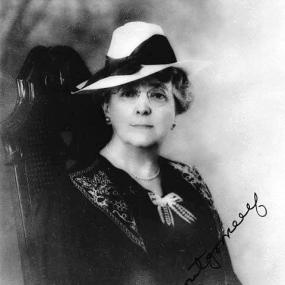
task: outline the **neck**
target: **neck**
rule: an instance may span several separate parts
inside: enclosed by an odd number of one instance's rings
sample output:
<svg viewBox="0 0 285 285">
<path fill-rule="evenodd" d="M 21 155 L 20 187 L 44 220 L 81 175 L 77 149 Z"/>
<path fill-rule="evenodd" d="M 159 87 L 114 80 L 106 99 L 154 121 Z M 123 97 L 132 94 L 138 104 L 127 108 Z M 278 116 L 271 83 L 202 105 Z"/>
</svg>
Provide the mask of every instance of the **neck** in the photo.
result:
<svg viewBox="0 0 285 285">
<path fill-rule="evenodd" d="M 119 168 L 124 170 L 129 173 L 142 177 L 148 177 L 154 174 L 158 169 L 158 156 L 159 146 L 155 145 L 150 147 L 139 147 L 128 144 L 116 138 L 112 138 L 110 142 L 100 151 L 100 154 L 107 158 L 113 165 Z"/>
</svg>

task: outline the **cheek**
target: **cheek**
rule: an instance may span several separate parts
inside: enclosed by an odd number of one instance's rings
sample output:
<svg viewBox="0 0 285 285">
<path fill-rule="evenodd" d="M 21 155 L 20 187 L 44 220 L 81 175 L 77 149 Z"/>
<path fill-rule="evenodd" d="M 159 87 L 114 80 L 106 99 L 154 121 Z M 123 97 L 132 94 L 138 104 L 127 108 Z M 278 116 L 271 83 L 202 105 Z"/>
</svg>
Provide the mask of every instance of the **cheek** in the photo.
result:
<svg viewBox="0 0 285 285">
<path fill-rule="evenodd" d="M 121 104 L 117 97 L 114 95 L 113 94 L 109 103 L 109 114 L 111 118 L 111 120 L 115 123 L 119 122 L 123 119 L 125 114 L 124 109 L 125 106 Z"/>
<path fill-rule="evenodd" d="M 114 131 L 120 132 L 122 130 L 128 125 L 130 116 L 130 111 L 128 107 L 127 109 L 127 106 L 123 104 L 114 104 L 110 106 L 109 113 Z"/>
<path fill-rule="evenodd" d="M 167 130 L 169 130 L 172 126 L 174 122 L 175 118 L 175 114 L 173 112 L 169 111 L 170 112 L 166 112 L 162 114 L 160 119 L 161 123 L 162 126 Z"/>
<path fill-rule="evenodd" d="M 164 109 L 164 110 L 157 113 L 159 118 L 158 119 L 162 125 L 166 128 L 171 128 L 173 123 L 174 123 L 175 117 L 176 116 L 175 112 L 175 108 L 174 104 L 171 104 L 168 108 Z"/>
</svg>

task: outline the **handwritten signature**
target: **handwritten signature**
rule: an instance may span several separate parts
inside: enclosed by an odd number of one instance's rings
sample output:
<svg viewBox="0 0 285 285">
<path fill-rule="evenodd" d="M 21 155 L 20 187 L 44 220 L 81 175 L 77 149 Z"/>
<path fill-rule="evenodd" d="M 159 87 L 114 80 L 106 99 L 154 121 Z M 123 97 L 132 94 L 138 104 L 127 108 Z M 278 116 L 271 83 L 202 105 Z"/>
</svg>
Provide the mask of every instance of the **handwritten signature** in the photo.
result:
<svg viewBox="0 0 285 285">
<path fill-rule="evenodd" d="M 225 244 L 225 237 L 230 238 L 233 233 L 244 220 L 248 213 L 254 209 L 259 217 L 265 217 L 267 214 L 267 210 L 265 206 L 258 204 L 258 197 L 256 193 L 254 193 L 254 204 L 251 206 L 248 202 L 246 205 L 247 210 L 244 214 L 240 212 L 238 215 L 240 219 L 239 221 L 234 220 L 232 223 L 232 228 L 228 227 L 226 231 L 218 242 L 213 248 L 212 250 L 207 252 L 206 250 L 199 256 L 194 258 L 193 263 L 188 267 L 188 271 L 193 271 L 196 269 L 195 273 L 185 281 L 184 285 L 188 285 L 190 281 L 191 283 L 198 277 L 202 270 L 206 269 L 208 267 L 215 269 L 222 268 L 215 254 L 220 253 L 220 247 Z"/>
</svg>

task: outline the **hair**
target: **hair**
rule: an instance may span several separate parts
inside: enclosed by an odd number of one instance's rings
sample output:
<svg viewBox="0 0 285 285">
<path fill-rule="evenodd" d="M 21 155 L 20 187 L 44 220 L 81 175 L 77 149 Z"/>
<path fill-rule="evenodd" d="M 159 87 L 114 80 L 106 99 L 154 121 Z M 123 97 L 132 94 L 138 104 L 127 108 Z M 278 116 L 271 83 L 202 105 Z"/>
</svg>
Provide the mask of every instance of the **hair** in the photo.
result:
<svg viewBox="0 0 285 285">
<path fill-rule="evenodd" d="M 193 99 L 192 94 L 190 90 L 191 85 L 187 73 L 183 69 L 175 67 L 170 67 L 165 69 L 142 79 L 137 80 L 127 84 L 122 85 L 117 87 L 109 88 L 105 90 L 100 92 L 100 94 L 97 93 L 94 97 L 99 95 L 101 104 L 109 102 L 110 98 L 111 98 L 112 94 L 116 94 L 119 90 L 123 89 L 131 84 L 135 84 L 139 82 L 148 82 L 149 78 L 154 78 L 158 80 L 163 83 L 171 82 L 173 86 L 173 94 L 175 102 L 175 109 L 177 115 L 186 112 L 189 108 Z"/>
<path fill-rule="evenodd" d="M 173 93 L 175 101 L 176 113 L 177 115 L 185 112 L 188 110 L 193 99 L 192 94 L 190 90 L 191 85 L 187 74 L 183 69 L 174 67 L 169 67 L 169 68 L 154 74 L 150 76 L 153 77 L 164 83 L 171 82 L 173 86 Z M 149 77 L 148 77 L 143 80 L 147 81 Z"/>
</svg>

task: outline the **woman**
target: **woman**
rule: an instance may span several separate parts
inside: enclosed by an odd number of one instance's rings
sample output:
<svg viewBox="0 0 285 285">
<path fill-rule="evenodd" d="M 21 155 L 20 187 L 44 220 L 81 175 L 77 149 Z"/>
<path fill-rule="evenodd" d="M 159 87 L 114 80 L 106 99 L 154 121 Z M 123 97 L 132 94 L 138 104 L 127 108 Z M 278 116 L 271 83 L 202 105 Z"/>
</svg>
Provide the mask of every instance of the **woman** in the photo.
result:
<svg viewBox="0 0 285 285">
<path fill-rule="evenodd" d="M 54 259 L 58 266 L 62 265 L 59 275 L 54 274 L 53 282 L 57 284 L 204 284 L 240 284 L 233 271 L 226 246 L 220 242 L 222 238 L 222 227 L 217 213 L 214 208 L 210 192 L 195 168 L 159 156 L 160 147 L 166 136 L 175 126 L 175 116 L 188 110 L 191 100 L 188 77 L 181 67 L 186 63 L 177 62 L 173 51 L 161 28 L 157 25 L 140 22 L 132 22 L 118 28 L 114 32 L 104 68 L 87 81 L 80 85 L 77 93 L 91 93 L 97 101 L 101 99 L 102 108 L 108 128 L 112 129 L 103 146 L 91 165 L 74 170 L 70 175 L 70 180 L 75 187 L 65 187 L 60 204 L 62 222 L 56 240 L 60 240 L 60 246 L 54 248 Z"/>
</svg>

